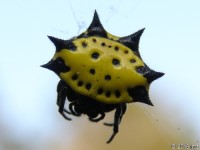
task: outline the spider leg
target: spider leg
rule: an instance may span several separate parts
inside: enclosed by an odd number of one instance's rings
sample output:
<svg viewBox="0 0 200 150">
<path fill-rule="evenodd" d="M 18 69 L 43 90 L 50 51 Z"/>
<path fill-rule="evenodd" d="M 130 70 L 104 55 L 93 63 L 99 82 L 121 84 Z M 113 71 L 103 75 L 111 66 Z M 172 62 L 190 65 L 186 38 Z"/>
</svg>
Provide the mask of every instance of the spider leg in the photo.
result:
<svg viewBox="0 0 200 150">
<path fill-rule="evenodd" d="M 103 124 L 106 126 L 113 126 L 114 124 L 115 123 L 110 123 L 104 122 Z"/>
<path fill-rule="evenodd" d="M 125 104 L 122 108 L 122 114 L 120 118 L 120 122 L 121 120 L 123 115 L 126 111 L 126 106 Z M 110 123 L 104 122 L 103 124 L 106 126 L 111 126 L 109 127 L 114 126 L 114 123 Z"/>
<path fill-rule="evenodd" d="M 70 112 L 64 108 L 63 111 L 68 114 L 71 114 L 71 112 Z"/>
<path fill-rule="evenodd" d="M 81 114 L 77 112 L 76 113 L 75 107 L 78 107 L 78 103 L 76 102 L 71 102 L 69 105 L 69 109 L 74 116 L 81 116 Z"/>
<path fill-rule="evenodd" d="M 119 105 L 116 109 L 114 120 L 113 129 L 113 133 L 107 142 L 108 143 L 110 143 L 118 132 L 118 128 L 121 121 L 122 117 L 124 114 L 126 110 L 126 104 L 123 104 Z"/>
<path fill-rule="evenodd" d="M 72 120 L 72 119 L 68 117 L 65 113 L 72 114 L 64 108 L 66 97 L 67 96 L 66 93 L 67 87 L 65 85 L 64 81 L 60 80 L 59 84 L 58 82 L 57 90 L 57 94 L 58 92 L 57 97 L 57 104 L 59 108 L 58 110 L 61 115 L 67 120 Z"/>
<path fill-rule="evenodd" d="M 90 115 L 89 120 L 93 122 L 97 122 L 103 119 L 104 119 L 105 115 L 105 113 L 101 112 L 103 113 L 100 113 L 101 116 L 97 118 L 95 117 L 91 117 Z"/>
</svg>

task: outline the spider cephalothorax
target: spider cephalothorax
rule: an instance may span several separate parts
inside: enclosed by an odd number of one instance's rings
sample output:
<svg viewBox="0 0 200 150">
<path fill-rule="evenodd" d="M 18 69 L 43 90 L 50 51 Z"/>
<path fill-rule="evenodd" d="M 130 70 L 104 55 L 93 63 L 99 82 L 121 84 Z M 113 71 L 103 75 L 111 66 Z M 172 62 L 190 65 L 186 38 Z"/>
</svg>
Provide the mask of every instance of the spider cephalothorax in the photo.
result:
<svg viewBox="0 0 200 150">
<path fill-rule="evenodd" d="M 58 85 L 57 90 L 58 94 L 57 99 L 57 104 L 59 107 L 59 111 L 66 120 L 72 120 L 66 115 L 69 114 L 76 116 L 80 116 L 85 113 L 88 116 L 90 121 L 98 122 L 104 118 L 106 112 L 116 110 L 113 124 L 106 123 L 104 125 L 113 126 L 113 133 L 107 143 L 110 143 L 118 131 L 118 127 L 126 110 L 126 103 L 137 102 L 145 103 L 149 105 L 153 105 L 149 98 L 148 92 L 150 83 L 165 74 L 151 70 L 143 61 L 138 50 L 139 41 L 144 29 L 142 29 L 131 35 L 123 37 L 118 37 L 110 34 L 103 28 L 96 11 L 92 22 L 87 30 L 81 34 L 69 40 L 63 40 L 49 36 L 49 38 L 54 44 L 56 48 L 55 54 L 50 62 L 42 66 L 55 72 L 61 79 Z M 66 97 L 70 103 L 67 110 L 64 108 Z"/>
</svg>

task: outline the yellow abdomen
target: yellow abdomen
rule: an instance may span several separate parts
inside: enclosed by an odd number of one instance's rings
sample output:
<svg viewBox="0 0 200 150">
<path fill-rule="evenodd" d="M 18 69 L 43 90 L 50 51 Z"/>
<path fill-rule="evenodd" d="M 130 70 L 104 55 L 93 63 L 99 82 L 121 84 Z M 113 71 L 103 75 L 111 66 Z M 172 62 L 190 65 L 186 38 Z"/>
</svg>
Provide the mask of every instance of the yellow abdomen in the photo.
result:
<svg viewBox="0 0 200 150">
<path fill-rule="evenodd" d="M 149 84 L 147 83 L 147 79 L 137 72 L 137 68 L 145 66 L 143 62 L 132 50 L 118 42 L 108 39 L 100 37 L 95 36 L 91 36 L 91 37 L 75 39 L 72 43 L 76 46 L 76 50 L 72 51 L 67 49 L 63 49 L 55 54 L 54 59 L 61 57 L 64 59 L 66 66 L 70 67 L 70 71 L 65 73 L 61 72 L 59 75 L 61 79 L 65 81 L 72 89 L 78 93 L 92 98 L 100 102 L 113 104 L 117 103 L 121 103 L 132 102 L 133 100 L 127 92 L 128 88 L 133 88 L 139 86 L 143 86 L 148 89 Z"/>
</svg>

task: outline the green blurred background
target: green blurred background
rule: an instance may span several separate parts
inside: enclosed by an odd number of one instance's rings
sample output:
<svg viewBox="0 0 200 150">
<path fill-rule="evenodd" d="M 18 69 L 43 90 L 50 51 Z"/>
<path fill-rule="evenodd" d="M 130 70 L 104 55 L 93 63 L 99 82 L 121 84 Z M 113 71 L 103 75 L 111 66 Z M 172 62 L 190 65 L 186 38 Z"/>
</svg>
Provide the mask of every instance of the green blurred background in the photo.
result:
<svg viewBox="0 0 200 150">
<path fill-rule="evenodd" d="M 0 0 L 0 7 L 0 78 L 0 150 L 112 150 L 170 150 L 172 144 L 179 144 L 200 145 L 200 97 L 199 86 L 200 80 L 199 76 L 200 34 L 200 1 L 196 0 L 187 1 L 181 0 L 172 1 L 174 0 L 165 1 L 153 0 L 149 1 L 145 0 L 101 0 L 97 1 L 91 0 L 59 0 L 55 1 L 51 0 L 31 0 L 27 1 L 23 0 Z M 47 35 L 51 35 L 59 38 L 68 39 L 86 30 L 92 19 L 95 8 L 97 11 L 102 23 L 106 30 L 115 35 L 122 36 L 128 35 L 142 28 L 147 27 L 142 36 L 140 44 L 140 52 L 143 59 L 153 70 L 165 72 L 165 76 L 156 81 L 151 85 L 150 92 L 150 97 L 154 105 L 154 107 L 139 103 L 133 103 L 128 105 L 128 109 L 120 126 L 120 130 L 116 137 L 111 144 L 107 145 L 106 142 L 112 132 L 112 128 L 103 126 L 102 122 L 96 123 L 89 122 L 86 116 L 78 118 L 73 118 L 72 122 L 65 121 L 57 111 L 56 100 L 56 86 L 59 80 L 57 76 L 51 72 L 40 67 L 38 67 L 51 59 L 55 49 L 52 43 L 48 40 Z M 108 122 L 113 121 L 113 113 L 109 113 L 104 120 Z"/>
</svg>

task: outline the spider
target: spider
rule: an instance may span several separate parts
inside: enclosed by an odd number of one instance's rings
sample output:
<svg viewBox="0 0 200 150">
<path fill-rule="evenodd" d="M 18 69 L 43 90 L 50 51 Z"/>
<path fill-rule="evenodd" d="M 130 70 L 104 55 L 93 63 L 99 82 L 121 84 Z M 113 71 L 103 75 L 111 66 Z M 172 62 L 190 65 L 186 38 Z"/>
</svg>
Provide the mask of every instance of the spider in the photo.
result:
<svg viewBox="0 0 200 150">
<path fill-rule="evenodd" d="M 110 143 L 118 132 L 120 123 L 127 107 L 127 103 L 140 102 L 153 106 L 153 105 L 149 98 L 149 87 L 152 82 L 165 74 L 163 73 L 152 70 L 144 63 L 140 55 L 138 46 L 140 38 L 144 30 L 144 28 L 128 36 L 120 37 L 115 36 L 107 32 L 103 27 L 99 19 L 97 12 L 95 11 L 93 20 L 88 29 L 79 35 L 68 40 L 64 40 L 49 36 L 49 38 L 54 44 L 56 48 L 56 51 L 52 59 L 46 64 L 41 66 L 54 72 L 59 76 L 60 80 L 57 87 L 57 106 L 58 104 L 60 114 L 67 120 L 72 120 L 67 115 L 80 116 L 83 114 L 87 115 L 90 121 L 97 122 L 105 118 L 105 113 L 115 110 L 114 121 L 113 123 L 104 123 L 104 125 L 113 127 L 113 133 L 106 143 Z M 68 109 L 64 109 L 66 98 L 69 102 Z"/>
</svg>

